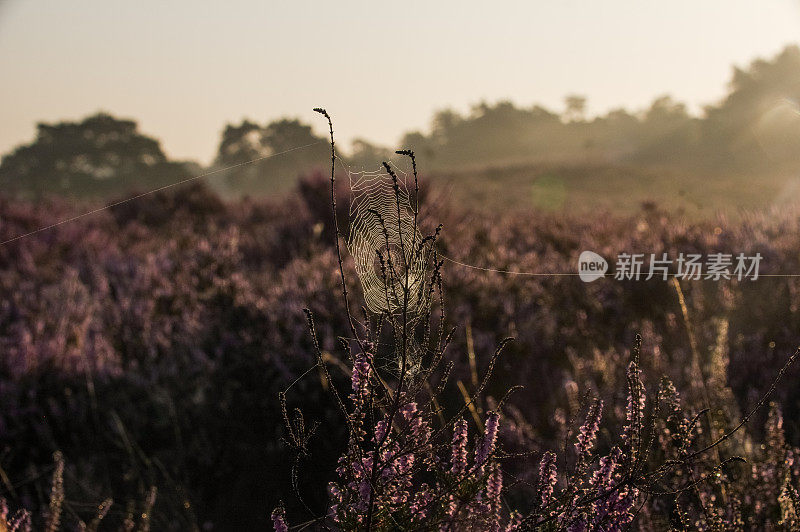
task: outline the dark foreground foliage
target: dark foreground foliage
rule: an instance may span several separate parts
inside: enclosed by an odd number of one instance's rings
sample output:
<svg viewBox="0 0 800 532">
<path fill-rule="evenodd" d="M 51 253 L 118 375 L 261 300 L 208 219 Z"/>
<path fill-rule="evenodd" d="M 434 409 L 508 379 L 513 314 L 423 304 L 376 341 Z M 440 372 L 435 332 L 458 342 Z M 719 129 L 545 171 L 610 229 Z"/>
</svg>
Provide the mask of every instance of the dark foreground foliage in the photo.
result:
<svg viewBox="0 0 800 532">
<path fill-rule="evenodd" d="M 292 197 L 283 202 L 223 202 L 200 186 L 151 196 L 0 246 L 0 486 L 10 508 L 28 508 L 37 527 L 52 521 L 53 477 L 64 468 L 60 523 L 68 529 L 96 518 L 99 504 L 113 498 L 100 527 L 149 526 L 157 530 L 205 528 L 237 530 L 270 526 L 270 510 L 283 500 L 287 522 L 302 523 L 326 514 L 331 503 L 328 482 L 336 482 L 341 495 L 339 523 L 359 513 L 348 513 L 353 468 L 335 470 L 353 435 L 330 391 L 336 385 L 350 410 L 366 388 L 340 341 L 352 329 L 341 301 L 340 275 L 327 200 L 328 180 L 320 176 L 306 179 Z M 756 281 L 598 281 L 589 285 L 572 276 L 526 278 L 462 267 L 446 260 L 442 266 L 448 327 L 458 325 L 446 353 L 454 366 L 438 399 L 443 419 L 417 396 L 404 398 L 405 439 L 425 448 L 429 433 L 439 437 L 411 486 L 425 481 L 432 494 L 480 495 L 483 506 L 438 506 L 437 512 L 504 525 L 598 528 L 594 520 L 620 515 L 642 529 L 795 529 L 799 472 L 797 366 L 791 366 L 769 399 L 775 403 L 756 412 L 746 425 L 706 452 L 697 453 L 733 430 L 768 390 L 799 340 L 800 279 L 765 276 Z M 600 213 L 587 219 L 532 214 L 482 216 L 438 200 L 435 212 L 422 218 L 423 230 L 445 225 L 436 247 L 441 256 L 472 265 L 511 271 L 574 272 L 579 253 L 587 248 L 609 258 L 621 253 L 762 253 L 761 273 L 800 273 L 800 214 L 784 211 L 688 225 L 652 207 L 624 219 Z M 0 199 L 0 240 L 5 240 L 76 214 L 57 202 L 36 205 Z M 411 497 L 426 492 L 401 486 L 397 512 L 388 511 L 374 523 L 410 518 Z M 497 359 L 482 396 L 465 409 L 465 398 L 476 394 L 495 350 L 506 336 L 516 337 Z M 620 484 L 633 465 L 651 473 L 666 464 L 675 465 L 646 485 Z M 344 254 L 344 267 L 356 317 L 361 293 L 351 260 Z M 361 448 L 369 453 L 380 418 L 366 421 Z M 286 432 L 279 394 L 291 386 L 284 403 L 294 431 Z M 346 220 L 348 195 L 341 193 L 340 220 Z M 310 335 L 305 307 L 313 314 L 316 336 Z M 613 499 L 592 496 L 616 485 Z M 509 386 L 524 385 L 501 404 Z M 330 378 L 321 373 L 318 359 L 325 359 Z M 293 412 L 302 409 L 303 427 Z"/>
</svg>

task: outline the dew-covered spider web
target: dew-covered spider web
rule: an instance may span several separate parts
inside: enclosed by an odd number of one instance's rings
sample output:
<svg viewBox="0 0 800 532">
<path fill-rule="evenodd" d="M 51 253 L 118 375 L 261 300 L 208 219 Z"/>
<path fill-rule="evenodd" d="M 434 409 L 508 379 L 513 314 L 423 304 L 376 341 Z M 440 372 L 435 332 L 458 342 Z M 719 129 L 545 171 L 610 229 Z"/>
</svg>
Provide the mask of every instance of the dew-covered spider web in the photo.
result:
<svg viewBox="0 0 800 532">
<path fill-rule="evenodd" d="M 407 182 L 408 175 L 395 165 L 391 165 L 397 181 L 383 168 L 372 171 L 352 171 L 347 169 L 351 191 L 350 214 L 350 229 L 347 241 L 347 248 L 353 258 L 367 308 L 373 313 L 388 315 L 396 331 L 403 326 L 412 332 L 421 317 L 426 315 L 431 303 L 430 279 L 432 272 L 432 252 L 430 244 L 426 244 L 417 226 L 417 199 L 410 196 Z M 424 349 L 410 333 L 406 347 L 407 374 L 412 375 L 417 371 Z M 381 367 L 396 373 L 399 369 L 397 357 L 377 362 Z"/>
<path fill-rule="evenodd" d="M 419 316 L 427 309 L 426 284 L 429 274 L 429 252 L 419 249 L 423 238 L 416 226 L 415 216 L 406 182 L 406 174 L 394 166 L 397 177 L 397 190 L 393 179 L 385 170 L 349 172 L 352 197 L 350 207 L 350 230 L 347 247 L 355 262 L 355 267 L 362 285 L 365 301 L 369 310 L 376 313 L 398 314 L 404 310 L 411 316 Z"/>
</svg>

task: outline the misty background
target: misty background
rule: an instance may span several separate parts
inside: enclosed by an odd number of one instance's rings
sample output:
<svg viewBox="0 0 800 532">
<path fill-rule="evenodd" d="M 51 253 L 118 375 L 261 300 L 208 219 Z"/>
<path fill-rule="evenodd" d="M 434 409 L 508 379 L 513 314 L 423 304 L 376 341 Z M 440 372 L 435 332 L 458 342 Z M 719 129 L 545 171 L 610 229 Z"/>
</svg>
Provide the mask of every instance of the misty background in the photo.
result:
<svg viewBox="0 0 800 532">
<path fill-rule="evenodd" d="M 406 132 L 394 147 L 359 137 L 341 152 L 341 172 L 376 168 L 380 161 L 391 159 L 396 148 L 415 149 L 424 175 L 475 208 L 523 208 L 589 210 L 599 206 L 624 211 L 652 202 L 690 214 L 740 210 L 794 202 L 800 187 L 800 47 L 791 43 L 775 54 L 730 68 L 726 95 L 692 114 L 688 104 L 664 93 L 642 108 L 618 108 L 590 116 L 588 95 L 567 94 L 558 108 L 536 104 L 526 107 L 510 100 L 480 101 L 464 112 L 447 107 L 434 113 L 426 127 Z M 32 199 L 55 195 L 82 200 L 107 200 L 160 187 L 209 172 L 207 184 L 225 197 L 280 195 L 293 188 L 298 178 L 321 171 L 328 162 L 327 138 L 306 121 L 292 116 L 263 122 L 251 117 L 225 125 L 210 164 L 169 158 L 155 132 L 144 131 L 133 118 L 98 112 L 76 121 L 38 122 L 34 140 L 7 151 L 0 163 L 0 187 L 7 192 Z M 384 118 L 390 122 L 396 113 L 388 107 Z"/>
<path fill-rule="evenodd" d="M 475 208 L 593 209 L 599 206 L 624 212 L 652 202 L 696 216 L 786 204 L 796 198 L 800 87 L 800 4 L 794 0 L 771 1 L 757 6 L 745 1 L 662 2 L 506 2 L 490 13 L 480 2 L 406 2 L 402 7 L 351 0 L 330 5 L 299 1 L 289 5 L 243 0 L 218 5 L 185 1 L 129 6 L 82 0 L 68 4 L 0 0 L 0 102 L 0 187 L 7 193 L 35 198 L 51 195 L 92 202 L 113 200 L 210 172 L 204 182 L 224 196 L 279 196 L 326 164 L 325 130 L 310 108 L 324 105 L 334 116 L 342 171 L 374 168 L 400 148 L 415 149 L 425 177 L 444 185 L 444 190 Z"/>
</svg>

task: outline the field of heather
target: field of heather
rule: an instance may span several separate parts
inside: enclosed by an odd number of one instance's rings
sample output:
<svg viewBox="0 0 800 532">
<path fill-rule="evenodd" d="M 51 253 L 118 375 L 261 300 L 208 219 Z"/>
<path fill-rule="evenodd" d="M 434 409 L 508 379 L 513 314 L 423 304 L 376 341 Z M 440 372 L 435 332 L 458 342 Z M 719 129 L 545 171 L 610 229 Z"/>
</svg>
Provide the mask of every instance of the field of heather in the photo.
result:
<svg viewBox="0 0 800 532">
<path fill-rule="evenodd" d="M 347 246 L 349 195 L 342 190 L 337 203 L 349 312 L 344 306 L 326 176 L 305 177 L 286 200 L 222 200 L 202 184 L 161 192 L 0 245 L 0 477 L 11 516 L 20 508 L 28 509 L 37 528 L 60 518 L 67 530 L 104 513 L 103 528 L 254 530 L 285 526 L 414 530 L 433 524 L 444 529 L 545 530 L 796 529 L 800 481 L 799 364 L 789 364 L 800 332 L 800 278 L 782 275 L 800 273 L 800 211 L 791 209 L 689 222 L 650 203 L 631 214 L 480 213 L 448 200 L 436 186 L 421 188 L 420 234 L 443 227 L 430 252 L 431 305 L 406 323 L 390 302 L 382 324 L 373 309 L 362 309 L 364 292 Z M 622 253 L 761 253 L 758 280 L 618 280 L 608 277 L 586 284 L 574 275 L 519 276 L 495 271 L 573 273 L 584 249 L 611 259 Z M 84 211 L 57 200 L 33 203 L 0 199 L 0 240 L 5 241 Z"/>
<path fill-rule="evenodd" d="M 0 0 L 0 532 L 798 532 L 800 522 L 800 0 L 480 2 L 476 0 L 291 2 L 255 0 L 143 2 Z"/>
</svg>

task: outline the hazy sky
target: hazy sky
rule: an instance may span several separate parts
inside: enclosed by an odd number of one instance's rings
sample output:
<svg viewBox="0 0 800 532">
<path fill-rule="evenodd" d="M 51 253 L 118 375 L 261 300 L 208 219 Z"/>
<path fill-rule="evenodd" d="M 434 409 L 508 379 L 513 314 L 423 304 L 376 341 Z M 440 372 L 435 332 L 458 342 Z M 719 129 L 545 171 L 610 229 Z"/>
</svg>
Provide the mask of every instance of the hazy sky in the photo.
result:
<svg viewBox="0 0 800 532">
<path fill-rule="evenodd" d="M 658 95 L 668 93 L 697 109 L 723 96 L 733 63 L 744 67 L 756 56 L 772 56 L 788 43 L 800 41 L 800 1 L 796 0 L 559 0 L 510 2 L 411 0 L 397 2 L 338 0 L 334 2 L 230 0 L 223 2 L 172 0 L 125 2 L 110 0 L 0 0 L 0 153 L 33 138 L 35 122 L 77 119 L 101 109 L 138 120 L 143 131 L 160 139 L 169 156 L 209 161 L 213 156 L 224 124 L 248 117 L 262 123 L 288 114 L 321 126 L 311 107 L 322 105 L 332 113 L 339 138 L 346 141 L 358 136 L 393 146 L 405 130 L 426 128 L 433 111 L 448 106 L 464 112 L 480 100 L 509 99 L 525 107 L 537 102 L 560 112 L 564 94 L 586 94 L 591 114 L 617 107 L 642 108 Z"/>
</svg>

